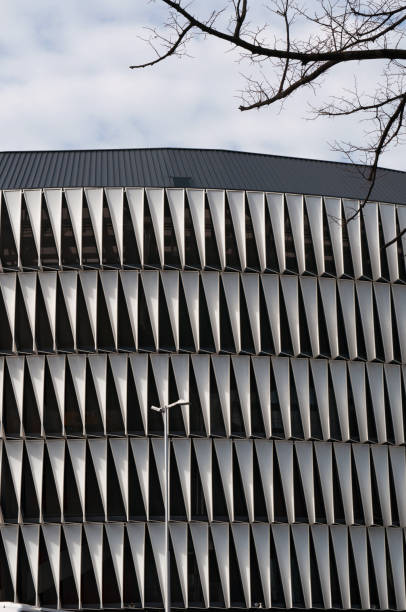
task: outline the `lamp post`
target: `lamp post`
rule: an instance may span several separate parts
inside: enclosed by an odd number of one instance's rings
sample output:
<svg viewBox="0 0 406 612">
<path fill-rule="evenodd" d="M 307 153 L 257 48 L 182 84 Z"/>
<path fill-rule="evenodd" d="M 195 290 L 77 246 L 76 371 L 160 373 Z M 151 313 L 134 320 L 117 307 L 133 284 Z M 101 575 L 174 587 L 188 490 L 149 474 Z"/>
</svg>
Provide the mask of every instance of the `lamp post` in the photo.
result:
<svg viewBox="0 0 406 612">
<path fill-rule="evenodd" d="M 170 508 L 170 500 L 169 491 L 170 487 L 169 456 L 169 409 L 176 406 L 180 406 L 189 405 L 189 402 L 181 398 L 170 404 L 159 407 L 155 406 L 150 406 L 151 410 L 162 413 L 164 422 L 164 452 L 165 474 L 165 498 L 164 502 L 165 510 L 165 585 L 165 599 L 164 606 L 165 612 L 170 612 L 171 599 L 170 596 L 170 570 L 169 547 L 169 530 Z"/>
</svg>

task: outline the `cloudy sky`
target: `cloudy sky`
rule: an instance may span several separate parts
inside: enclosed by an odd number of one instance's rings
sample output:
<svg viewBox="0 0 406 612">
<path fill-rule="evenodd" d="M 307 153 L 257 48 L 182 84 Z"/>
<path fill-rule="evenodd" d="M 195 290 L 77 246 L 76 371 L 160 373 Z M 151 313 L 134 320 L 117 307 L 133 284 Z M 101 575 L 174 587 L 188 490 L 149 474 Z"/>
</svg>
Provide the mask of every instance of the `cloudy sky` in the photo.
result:
<svg viewBox="0 0 406 612">
<path fill-rule="evenodd" d="M 181 146 L 234 149 L 313 158 L 340 159 L 339 154 L 331 152 L 328 143 L 342 137 L 362 135 L 359 121 L 347 122 L 326 120 L 310 121 L 306 118 L 308 102 L 315 102 L 310 92 L 298 93 L 280 113 L 277 108 L 245 113 L 238 111 L 238 91 L 243 85 L 240 72 L 244 69 L 222 43 L 211 40 L 194 44 L 191 58 L 172 59 L 151 69 L 131 72 L 127 66 L 150 59 L 151 51 L 139 37 L 147 35 L 142 27 L 158 25 L 165 19 L 166 11 L 159 0 L 34 0 L 3 0 L 0 46 L 0 150 Z M 316 95 L 339 93 L 352 84 L 345 71 L 337 71 Z M 381 165 L 406 170 L 405 151 L 397 150 L 386 155 Z M 377 79 L 376 66 L 361 70 L 363 82 L 367 88 Z M 261 12 L 263 2 L 254 1 Z M 205 5 L 213 4 L 215 0 L 205 0 Z"/>
</svg>

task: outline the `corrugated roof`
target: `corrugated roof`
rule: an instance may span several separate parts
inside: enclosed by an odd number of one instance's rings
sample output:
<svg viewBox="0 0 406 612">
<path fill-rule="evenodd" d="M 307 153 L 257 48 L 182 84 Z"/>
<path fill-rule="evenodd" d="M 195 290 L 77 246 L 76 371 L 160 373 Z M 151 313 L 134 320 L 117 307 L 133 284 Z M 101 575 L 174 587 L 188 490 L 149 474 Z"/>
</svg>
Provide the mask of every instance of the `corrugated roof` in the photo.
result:
<svg viewBox="0 0 406 612">
<path fill-rule="evenodd" d="M 172 148 L 156 148 L 152 149 L 130 149 L 0 152 L 0 189 L 95 186 L 134 186 L 167 187 L 179 186 L 274 191 L 336 196 L 363 199 L 369 186 L 363 177 L 363 167 L 349 164 L 234 151 Z M 379 169 L 376 183 L 371 199 L 389 202 L 406 203 L 406 173 L 392 170 Z"/>
</svg>

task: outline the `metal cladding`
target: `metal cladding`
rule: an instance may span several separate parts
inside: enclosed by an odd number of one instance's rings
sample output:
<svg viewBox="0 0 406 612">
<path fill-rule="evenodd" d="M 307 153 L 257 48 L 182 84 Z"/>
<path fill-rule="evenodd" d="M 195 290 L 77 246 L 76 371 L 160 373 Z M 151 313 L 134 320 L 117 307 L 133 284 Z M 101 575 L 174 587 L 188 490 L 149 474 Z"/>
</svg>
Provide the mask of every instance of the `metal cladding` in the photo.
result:
<svg viewBox="0 0 406 612">
<path fill-rule="evenodd" d="M 405 609 L 406 434 L 406 235 L 386 248 L 382 247 L 406 228 L 406 206 L 370 202 L 350 221 L 360 204 L 357 200 L 242 190 L 111 187 L 19 190 L 2 190 L 0 205 L 0 599 L 65 609 L 100 608 L 162 608 L 165 594 L 164 505 L 165 476 L 162 416 L 148 409 L 183 397 L 190 403 L 170 412 L 171 562 L 171 600 L 173 608 L 318 608 Z"/>
</svg>

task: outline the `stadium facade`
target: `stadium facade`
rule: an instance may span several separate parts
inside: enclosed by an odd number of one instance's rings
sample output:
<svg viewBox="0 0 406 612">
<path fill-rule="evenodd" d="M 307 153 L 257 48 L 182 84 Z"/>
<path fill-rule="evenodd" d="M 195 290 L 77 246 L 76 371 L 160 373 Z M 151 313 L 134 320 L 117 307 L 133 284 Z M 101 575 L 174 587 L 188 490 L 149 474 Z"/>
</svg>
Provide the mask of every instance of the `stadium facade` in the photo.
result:
<svg viewBox="0 0 406 612">
<path fill-rule="evenodd" d="M 190 404 L 170 412 L 170 490 L 171 603 L 173 608 L 318 608 L 405 609 L 406 436 L 406 236 L 382 248 L 406 228 L 406 175 L 399 172 L 379 171 L 373 200 L 358 211 L 366 187 L 358 169 L 347 165 L 231 152 L 163 149 L 159 150 L 0 153 L 1 218 L 0 223 L 0 422 L 0 599 L 54 608 L 162 608 L 165 594 L 164 507 L 165 474 L 162 416 L 148 409 L 184 397 Z"/>
</svg>

